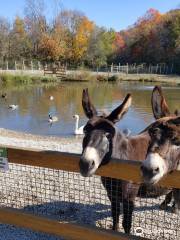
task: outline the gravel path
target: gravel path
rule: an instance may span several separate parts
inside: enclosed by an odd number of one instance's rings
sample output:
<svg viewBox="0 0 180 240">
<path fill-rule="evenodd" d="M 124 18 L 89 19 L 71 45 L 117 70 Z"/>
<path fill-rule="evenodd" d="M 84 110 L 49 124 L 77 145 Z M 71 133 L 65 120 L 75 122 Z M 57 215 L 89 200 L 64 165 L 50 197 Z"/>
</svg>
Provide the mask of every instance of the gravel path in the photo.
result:
<svg viewBox="0 0 180 240">
<path fill-rule="evenodd" d="M 74 136 L 71 138 L 64 138 L 47 136 L 43 136 L 28 134 L 0 128 L 0 144 L 3 145 L 17 147 L 24 147 L 37 149 L 45 149 L 58 151 L 69 152 L 80 153 L 82 149 L 81 145 L 82 143 L 82 136 Z"/>
<path fill-rule="evenodd" d="M 22 146 L 20 147 L 25 147 L 37 149 L 37 148 L 45 150 L 45 149 L 58 151 L 69 152 L 80 153 L 82 148 L 81 147 L 82 137 L 72 137 L 71 139 L 67 138 L 49 137 L 22 133 L 4 129 L 0 127 L 0 144 L 3 145 L 17 147 Z M 52 240 L 63 239 L 46 234 L 38 233 L 8 225 L 0 224 L 0 233 L 1 231 L 0 238 L 2 240 L 30 240 L 28 239 L 37 240 Z M 18 176 L 17 175 L 18 170 L 22 172 L 21 178 L 22 180 L 22 184 L 25 183 L 25 190 L 27 186 L 27 177 L 30 177 L 23 170 L 20 165 L 17 169 L 13 169 L 14 165 L 13 163 L 10 167 L 11 174 L 7 175 L 7 180 L 3 179 L 4 181 L 4 189 L 1 190 L 1 205 L 9 206 L 7 203 L 9 199 L 11 202 L 10 206 L 15 207 L 22 208 L 22 204 L 20 202 L 19 206 L 13 206 L 13 202 L 17 201 L 17 195 L 19 190 L 17 185 L 15 189 L 14 186 L 15 184 L 13 179 L 14 175 Z M 6 180 L 10 183 L 11 187 L 8 195 L 5 189 L 7 184 Z M 15 190 L 12 198 L 12 192 L 10 191 L 14 188 Z M 0 179 L 4 177 L 2 173 Z M 31 168 L 33 172 L 33 170 L 35 169 Z M 5 191 L 3 195 L 3 190 Z M 23 192 L 22 196 L 25 193 Z M 27 205 L 30 202 L 28 201 Z M 15 178 L 18 179 L 20 178 Z M 2 187 L 3 188 L 3 184 Z"/>
<path fill-rule="evenodd" d="M 105 228 L 110 228 L 112 224 L 110 204 L 105 191 L 101 183 L 100 177 L 96 176 L 84 179 L 78 173 L 74 173 L 56 170 L 14 164 L 10 164 L 10 170 L 5 173 L 0 173 L 0 202 L 1 206 L 6 206 L 24 210 L 26 212 L 38 214 L 56 219 L 62 221 L 82 223 L 94 225 Z M 132 233 L 137 235 L 137 228 L 141 227 L 139 235 L 153 239 L 165 239 L 180 240 L 180 215 L 172 214 L 170 206 L 168 211 L 159 211 L 159 205 L 165 197 L 163 197 L 156 199 L 136 199 L 136 206 L 133 217 Z M 51 150 L 81 153 L 81 147 L 82 137 L 63 138 L 38 136 L 0 129 L 0 142 L 2 145 L 19 146 L 31 148 L 47 149 Z M 51 240 L 62 239 L 56 237 L 25 230 L 11 226 L 0 224 L 0 239 L 5 240 L 24 240 L 28 239 L 37 240 Z M 123 231 L 122 226 L 122 218 L 120 215 L 120 231 Z"/>
</svg>

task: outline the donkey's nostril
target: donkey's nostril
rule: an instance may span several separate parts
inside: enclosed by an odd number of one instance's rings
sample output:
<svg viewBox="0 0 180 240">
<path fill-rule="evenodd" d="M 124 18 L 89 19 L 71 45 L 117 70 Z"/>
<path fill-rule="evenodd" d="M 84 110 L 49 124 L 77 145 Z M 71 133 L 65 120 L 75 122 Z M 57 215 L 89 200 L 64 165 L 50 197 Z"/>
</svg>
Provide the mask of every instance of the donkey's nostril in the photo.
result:
<svg viewBox="0 0 180 240">
<path fill-rule="evenodd" d="M 81 158 L 79 164 L 80 170 L 84 171 L 88 171 L 94 168 L 95 164 L 95 161 L 93 160 L 89 161 L 85 160 L 87 159 Z"/>
<path fill-rule="evenodd" d="M 92 169 L 95 165 L 95 161 L 93 160 L 91 164 Z"/>
<path fill-rule="evenodd" d="M 159 172 L 159 168 L 158 166 L 155 170 L 155 172 Z"/>
</svg>

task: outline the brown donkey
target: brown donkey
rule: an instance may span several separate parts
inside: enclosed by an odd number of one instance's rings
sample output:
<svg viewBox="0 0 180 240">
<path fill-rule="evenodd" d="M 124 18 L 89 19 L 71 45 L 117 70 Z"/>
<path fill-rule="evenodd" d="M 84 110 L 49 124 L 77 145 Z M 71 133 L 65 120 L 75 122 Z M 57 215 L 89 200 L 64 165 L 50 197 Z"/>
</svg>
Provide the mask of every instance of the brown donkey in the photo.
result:
<svg viewBox="0 0 180 240">
<path fill-rule="evenodd" d="M 115 109 L 107 116 L 98 116 L 95 108 L 91 102 L 89 96 L 87 89 L 83 90 L 82 103 L 84 111 L 89 120 L 85 126 L 84 129 L 83 149 L 79 164 L 81 174 L 86 177 L 92 176 L 101 165 L 107 164 L 113 158 L 143 161 L 146 157 L 149 144 L 151 139 L 147 129 L 138 135 L 130 137 L 125 136 L 124 134 L 116 129 L 115 123 L 121 119 L 128 110 L 131 104 L 131 96 L 129 93 L 120 106 Z M 116 230 L 118 229 L 120 210 L 120 201 L 123 205 L 123 227 L 126 233 L 130 233 L 135 197 L 144 195 L 153 197 L 154 195 L 151 190 L 150 192 L 145 185 L 138 185 L 126 181 L 114 179 L 113 178 L 101 177 L 102 182 L 107 192 L 109 199 L 111 202 L 111 207 L 113 222 L 113 229 Z M 160 88 L 156 87 L 153 92 L 153 96 L 157 94 L 158 98 L 154 97 L 152 105 L 154 113 L 157 109 L 161 109 L 161 115 L 154 116 L 157 118 L 165 117 L 167 113 L 167 105 L 163 96 Z M 164 189 L 160 194 L 165 193 Z"/>
<path fill-rule="evenodd" d="M 151 184 L 155 184 L 161 180 L 163 176 L 170 172 L 174 170 L 180 170 L 180 116 L 178 116 L 173 119 L 170 119 L 167 117 L 161 121 L 155 123 L 151 125 L 151 126 L 148 130 L 150 137 L 150 144 L 148 148 L 146 159 L 142 162 L 141 170 L 145 183 Z M 170 202 L 172 197 L 174 197 L 174 202 L 173 206 L 172 211 L 176 213 L 180 210 L 180 189 L 175 189 L 167 195 L 165 201 L 162 203 L 161 208 L 165 209 L 167 204 Z"/>
</svg>

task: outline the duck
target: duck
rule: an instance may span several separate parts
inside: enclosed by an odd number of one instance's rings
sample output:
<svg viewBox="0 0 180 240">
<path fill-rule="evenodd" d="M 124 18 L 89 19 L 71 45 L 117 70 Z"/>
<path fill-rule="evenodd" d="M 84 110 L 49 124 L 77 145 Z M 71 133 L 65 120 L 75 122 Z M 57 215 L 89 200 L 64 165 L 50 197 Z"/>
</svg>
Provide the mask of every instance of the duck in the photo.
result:
<svg viewBox="0 0 180 240">
<path fill-rule="evenodd" d="M 126 137 L 129 137 L 131 133 L 131 130 L 127 128 L 122 130 L 124 131 L 123 132 Z"/>
<path fill-rule="evenodd" d="M 7 93 L 4 93 L 0 96 L 6 100 L 7 98 Z"/>
<path fill-rule="evenodd" d="M 58 117 L 56 116 L 52 116 L 49 112 L 49 117 L 48 121 L 51 123 L 56 122 L 58 121 Z"/>
<path fill-rule="evenodd" d="M 83 129 L 84 129 L 84 125 L 80 127 L 78 126 L 79 124 L 79 116 L 80 115 L 76 114 L 72 117 L 75 119 L 75 125 L 74 134 L 77 135 L 83 135 L 84 134 Z"/>
<path fill-rule="evenodd" d="M 18 105 L 11 104 L 7 107 L 13 110 L 17 109 L 18 107 Z"/>
<path fill-rule="evenodd" d="M 49 95 L 49 100 L 53 101 L 54 99 L 55 98 L 51 95 L 50 97 Z"/>
</svg>

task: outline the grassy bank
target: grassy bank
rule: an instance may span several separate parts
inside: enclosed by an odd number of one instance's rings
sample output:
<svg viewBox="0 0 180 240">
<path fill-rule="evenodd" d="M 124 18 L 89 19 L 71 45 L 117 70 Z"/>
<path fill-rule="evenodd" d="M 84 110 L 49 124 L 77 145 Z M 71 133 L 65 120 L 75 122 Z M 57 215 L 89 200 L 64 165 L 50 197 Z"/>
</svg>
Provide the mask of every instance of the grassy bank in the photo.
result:
<svg viewBox="0 0 180 240">
<path fill-rule="evenodd" d="M 26 84 L 41 83 L 56 82 L 57 80 L 57 78 L 53 76 L 34 75 L 28 74 L 27 75 L 23 74 L 16 74 L 4 73 L 0 73 L 0 82 L 3 84 Z"/>
<path fill-rule="evenodd" d="M 76 70 L 74 71 L 67 71 L 67 73 L 66 78 L 62 80 L 65 81 L 77 81 L 81 82 L 86 81 L 92 81 L 97 82 L 95 81 L 101 82 L 105 81 L 109 82 L 128 81 L 150 82 L 157 82 L 167 84 L 171 84 L 180 86 L 180 76 L 174 75 L 169 75 L 147 74 L 127 74 L 119 73 L 95 72 L 84 70 Z M 0 75 L 0 83 L 8 85 L 28 84 L 41 83 L 53 83 L 60 81 L 59 79 L 54 76 L 50 75 L 48 75 L 44 76 L 43 73 L 35 74 L 31 74 L 26 71 L 25 73 L 15 72 L 11 73 L 7 72 L 1 72 Z"/>
<path fill-rule="evenodd" d="M 64 80 L 67 81 L 109 81 L 113 82 L 120 81 L 130 81 L 149 82 L 157 82 L 170 84 L 179 85 L 180 87 L 180 76 L 176 75 L 168 75 L 148 74 L 131 74 L 115 73 L 99 72 L 83 71 L 78 70 L 74 71 L 67 71 L 67 79 Z"/>
</svg>

